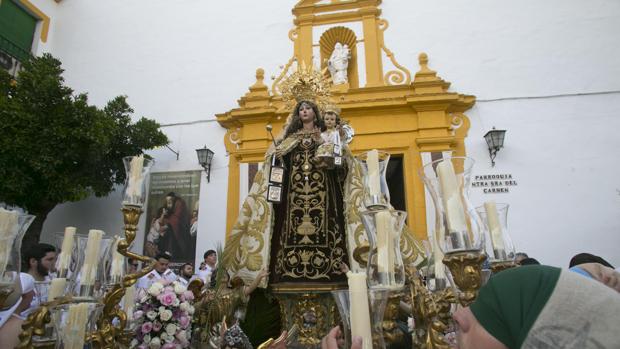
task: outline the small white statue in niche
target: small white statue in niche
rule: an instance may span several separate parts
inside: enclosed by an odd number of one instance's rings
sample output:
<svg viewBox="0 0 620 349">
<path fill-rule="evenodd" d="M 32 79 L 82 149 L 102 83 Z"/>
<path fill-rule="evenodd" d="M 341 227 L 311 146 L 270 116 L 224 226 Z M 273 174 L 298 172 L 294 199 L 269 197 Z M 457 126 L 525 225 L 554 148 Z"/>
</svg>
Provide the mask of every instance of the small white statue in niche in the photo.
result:
<svg viewBox="0 0 620 349">
<path fill-rule="evenodd" d="M 335 44 L 335 47 L 328 61 L 328 68 L 330 72 L 334 85 L 338 85 L 347 83 L 348 81 L 347 71 L 349 59 L 351 58 L 350 50 L 347 44 L 343 45 L 339 42 Z"/>
</svg>

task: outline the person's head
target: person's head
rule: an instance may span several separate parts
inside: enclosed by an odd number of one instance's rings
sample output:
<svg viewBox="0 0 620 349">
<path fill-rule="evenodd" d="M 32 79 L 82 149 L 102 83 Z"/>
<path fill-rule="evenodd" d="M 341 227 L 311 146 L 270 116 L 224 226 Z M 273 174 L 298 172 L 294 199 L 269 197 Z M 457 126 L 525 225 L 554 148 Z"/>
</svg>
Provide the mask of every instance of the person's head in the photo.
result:
<svg viewBox="0 0 620 349">
<path fill-rule="evenodd" d="M 468 306 L 464 308 L 460 308 L 453 314 L 453 318 L 458 329 L 457 333 L 458 349 L 507 349 L 508 347 L 491 335 L 478 321 Z"/>
<path fill-rule="evenodd" d="M 284 137 L 287 137 L 303 128 L 304 122 L 308 122 L 312 121 L 315 127 L 319 128 L 320 132 L 325 130 L 325 125 L 318 108 L 316 104 L 312 102 L 308 101 L 301 101 L 295 107 L 292 115 L 291 120 L 289 125 L 287 125 Z"/>
<path fill-rule="evenodd" d="M 156 261 L 156 264 L 154 268 L 160 274 L 165 272 L 168 268 L 169 264 L 171 260 L 171 255 L 167 252 L 162 252 L 164 253 L 160 253 L 155 257 Z"/>
<path fill-rule="evenodd" d="M 187 279 L 191 278 L 194 274 L 194 268 L 192 264 L 190 263 L 184 263 L 179 269 L 181 276 Z"/>
<path fill-rule="evenodd" d="M 127 264 L 128 273 L 133 273 L 137 272 L 139 265 L 138 261 L 132 258 L 128 258 L 128 266 Z"/>
<path fill-rule="evenodd" d="M 515 254 L 514 263 L 518 265 L 520 265 L 522 260 L 529 257 L 527 254 L 528 253 L 521 252 L 519 252 Z"/>
<path fill-rule="evenodd" d="M 325 125 L 328 129 L 332 129 L 335 127 L 339 124 L 339 118 L 337 114 L 331 111 L 327 111 L 329 112 L 324 113 L 324 119 Z"/>
<path fill-rule="evenodd" d="M 519 265 L 523 266 L 530 265 L 540 265 L 540 262 L 534 258 L 532 258 L 528 257 L 520 261 Z"/>
<path fill-rule="evenodd" d="M 204 253 L 203 257 L 206 264 L 212 267 L 216 264 L 217 260 L 217 254 L 215 250 L 209 250 Z"/>
<path fill-rule="evenodd" d="M 165 207 L 167 210 L 172 211 L 174 207 L 175 203 L 177 199 L 177 195 L 173 192 L 170 192 L 166 195 L 165 200 L 166 204 Z"/>
<path fill-rule="evenodd" d="M 25 264 L 29 274 L 30 274 L 38 280 L 47 276 L 50 272 L 55 270 L 56 257 L 57 255 L 55 247 L 49 244 L 42 243 L 38 243 L 28 248 L 25 249 L 24 258 Z"/>
<path fill-rule="evenodd" d="M 569 264 L 569 268 L 582 264 L 591 263 L 598 263 L 604 266 L 614 269 L 612 265 L 601 257 L 587 253 L 581 253 L 572 257 Z"/>
<path fill-rule="evenodd" d="M 206 263 L 204 261 L 200 263 L 200 268 L 198 269 L 202 270 L 206 267 Z"/>
<path fill-rule="evenodd" d="M 456 311 L 453 317 L 458 325 L 457 337 L 459 342 L 459 348 L 520 348 L 536 320 L 552 294 L 558 281 L 561 270 L 553 267 L 536 265 L 509 269 L 494 275 L 480 290 L 477 298 L 469 307 Z"/>
</svg>

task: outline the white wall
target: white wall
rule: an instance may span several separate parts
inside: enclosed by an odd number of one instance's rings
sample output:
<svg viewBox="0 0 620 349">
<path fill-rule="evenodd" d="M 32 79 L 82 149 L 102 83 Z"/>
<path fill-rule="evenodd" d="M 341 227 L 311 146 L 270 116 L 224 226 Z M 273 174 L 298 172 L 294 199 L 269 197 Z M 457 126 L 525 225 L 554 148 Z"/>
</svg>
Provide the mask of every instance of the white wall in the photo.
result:
<svg viewBox="0 0 620 349">
<path fill-rule="evenodd" d="M 419 52 L 429 53 L 431 67 L 452 84 L 452 90 L 479 97 L 476 106 L 468 113 L 472 123 L 467 145 L 469 154 L 477 160 L 476 173 L 513 173 L 520 184 L 508 194 L 484 195 L 473 189 L 475 202 L 491 198 L 512 204 L 509 222 L 518 250 L 526 251 L 543 262 L 564 267 L 572 254 L 583 251 L 600 254 L 616 265 L 620 265 L 620 194 L 618 152 L 620 144 L 614 132 L 620 124 L 617 117 L 620 105 L 620 46 L 616 40 L 620 29 L 620 2 L 613 0 L 502 1 L 480 0 L 461 2 L 449 1 L 387 0 L 382 4 L 383 16 L 391 24 L 385 33 L 386 46 L 395 53 L 397 61 L 415 73 Z M 278 67 L 293 55 L 287 31 L 292 27 L 291 9 L 296 1 L 265 1 L 260 3 L 237 0 L 214 2 L 188 0 L 171 2 L 162 0 L 108 1 L 64 0 L 55 6 L 49 43 L 43 47 L 63 61 L 67 83 L 77 91 L 88 92 L 92 102 L 101 105 L 118 94 L 127 94 L 137 114 L 154 118 L 163 124 L 214 119 L 214 114 L 231 109 L 254 81 L 255 68 L 264 67 L 267 77 L 278 74 Z M 224 236 L 227 163 L 223 147 L 223 129 L 213 122 L 164 127 L 175 148 L 183 149 L 179 162 L 167 149 L 154 152 L 161 170 L 197 169 L 194 149 L 206 144 L 216 150 L 212 183 L 202 186 L 198 254 L 212 246 L 212 242 Z M 69 220 L 84 228 L 95 224 L 113 230 L 120 225 L 119 196 L 62 205 L 51 214 L 45 232 L 59 231 Z M 498 153 L 496 168 L 490 169 L 486 146 L 481 136 L 493 126 L 508 129 L 505 148 Z M 523 98 L 599 92 L 610 94 L 533 99 Z M 35 4 L 52 2 L 36 0 Z"/>
</svg>

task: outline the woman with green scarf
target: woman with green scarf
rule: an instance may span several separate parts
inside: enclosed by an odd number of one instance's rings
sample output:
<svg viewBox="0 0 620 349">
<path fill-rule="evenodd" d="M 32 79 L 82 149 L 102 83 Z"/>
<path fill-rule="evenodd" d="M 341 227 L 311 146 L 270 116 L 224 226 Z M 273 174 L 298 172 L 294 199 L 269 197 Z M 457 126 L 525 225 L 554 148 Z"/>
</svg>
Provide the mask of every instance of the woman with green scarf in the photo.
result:
<svg viewBox="0 0 620 349">
<path fill-rule="evenodd" d="M 602 349 L 620 348 L 620 294 L 602 284 L 586 279 L 570 271 L 548 266 L 525 266 L 504 271 L 492 277 L 486 285 L 482 287 L 476 300 L 471 306 L 457 310 L 453 317 L 459 328 L 458 341 L 460 349 L 513 349 L 522 348 L 531 349 L 564 348 L 587 349 L 591 348 Z"/>
</svg>

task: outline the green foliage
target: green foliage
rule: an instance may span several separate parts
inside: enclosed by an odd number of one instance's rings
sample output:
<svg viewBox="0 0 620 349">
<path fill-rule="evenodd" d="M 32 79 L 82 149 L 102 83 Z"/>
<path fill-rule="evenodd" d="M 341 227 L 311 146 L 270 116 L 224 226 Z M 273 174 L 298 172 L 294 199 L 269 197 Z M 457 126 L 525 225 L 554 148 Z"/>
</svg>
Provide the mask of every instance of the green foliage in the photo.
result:
<svg viewBox="0 0 620 349">
<path fill-rule="evenodd" d="M 125 175 L 122 157 L 141 154 L 144 150 L 166 145 L 168 140 L 155 121 L 143 118 L 132 124 L 131 117 L 133 111 L 126 101 L 126 97 L 120 96 L 113 99 L 102 109 L 89 105 L 86 94 L 77 94 L 65 84 L 62 74 L 61 62 L 50 55 L 46 54 L 40 57 L 34 57 L 24 63 L 23 69 L 13 81 L 5 71 L 0 69 L 0 201 L 20 206 L 36 214 L 40 212 L 45 215 L 59 203 L 84 199 L 89 195 L 104 196 L 111 192 L 115 184 L 123 183 Z"/>
</svg>

